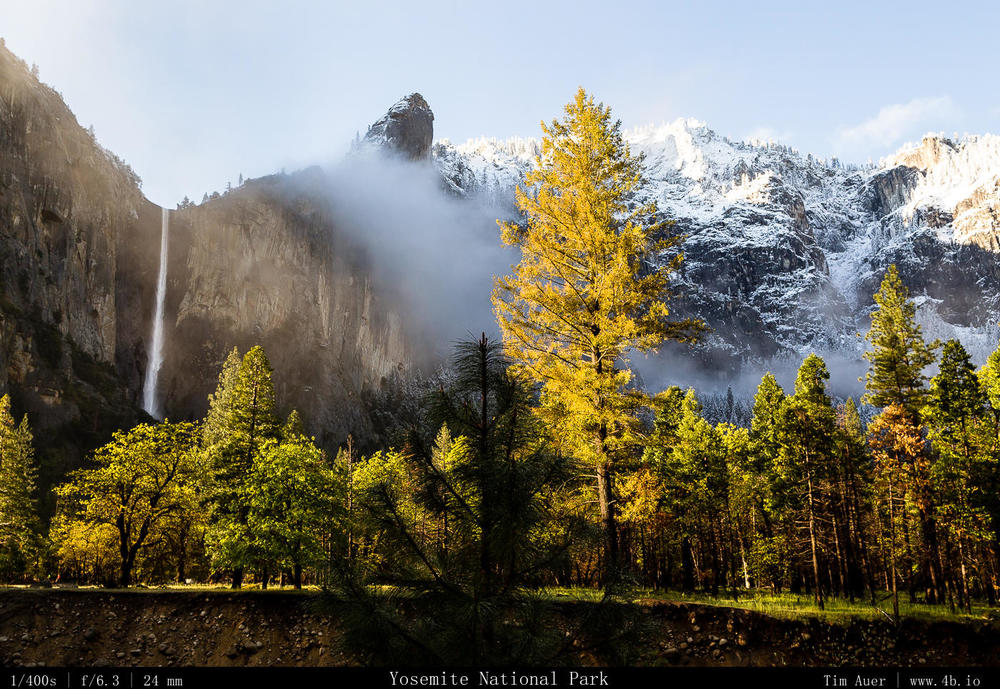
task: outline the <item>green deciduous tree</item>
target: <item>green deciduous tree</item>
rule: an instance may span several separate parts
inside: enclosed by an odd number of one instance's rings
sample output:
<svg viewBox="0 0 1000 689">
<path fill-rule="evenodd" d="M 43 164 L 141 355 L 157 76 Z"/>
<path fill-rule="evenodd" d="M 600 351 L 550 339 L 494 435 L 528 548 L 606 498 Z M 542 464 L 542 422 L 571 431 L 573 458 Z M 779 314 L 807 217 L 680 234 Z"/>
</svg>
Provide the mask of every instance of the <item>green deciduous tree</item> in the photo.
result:
<svg viewBox="0 0 1000 689">
<path fill-rule="evenodd" d="M 53 537 L 63 558 L 80 550 L 79 539 L 92 529 L 114 538 L 117 570 L 116 582 L 121 586 L 130 586 L 136 561 L 144 551 L 163 542 L 168 527 L 191 518 L 191 510 L 195 509 L 202 476 L 197 459 L 197 428 L 194 424 L 164 422 L 156 425 L 142 424 L 130 430 L 115 433 L 111 442 L 95 451 L 93 460 L 96 466 L 71 473 L 68 482 L 57 488 L 59 513 L 53 524 Z M 97 550 L 107 549 L 107 543 L 93 543 Z"/>
<path fill-rule="evenodd" d="M 273 441 L 266 443 L 256 455 L 246 486 L 247 514 L 247 529 L 250 539 L 250 556 L 264 573 L 262 579 L 266 587 L 267 572 L 280 568 L 289 568 L 292 572 L 292 583 L 295 588 L 301 588 L 303 568 L 324 565 L 323 534 L 330 530 L 329 522 L 336 521 L 342 508 L 342 489 L 321 450 L 302 434 L 293 433 L 280 443 Z"/>
</svg>

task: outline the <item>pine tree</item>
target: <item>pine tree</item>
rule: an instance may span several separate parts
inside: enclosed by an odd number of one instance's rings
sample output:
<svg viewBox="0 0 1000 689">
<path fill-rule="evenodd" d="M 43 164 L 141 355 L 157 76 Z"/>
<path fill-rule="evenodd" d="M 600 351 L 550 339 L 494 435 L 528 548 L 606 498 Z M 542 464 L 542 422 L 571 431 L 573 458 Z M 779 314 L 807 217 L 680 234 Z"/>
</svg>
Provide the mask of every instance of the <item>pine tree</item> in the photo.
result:
<svg viewBox="0 0 1000 689">
<path fill-rule="evenodd" d="M 840 490 L 843 507 L 843 518 L 845 529 L 843 541 L 847 550 L 847 580 L 849 595 L 861 595 L 867 585 L 873 604 L 875 594 L 874 573 L 869 553 L 871 540 L 867 527 L 867 520 L 862 517 L 869 513 L 871 477 L 870 460 L 865 451 L 864 431 L 859 411 L 852 397 L 837 409 L 839 469 Z"/>
<path fill-rule="evenodd" d="M 289 415 L 285 423 L 282 427 L 280 435 L 283 441 L 293 441 L 306 438 L 306 433 L 303 421 L 297 410 L 292 410 Z"/>
<path fill-rule="evenodd" d="M 982 440 L 984 454 L 989 457 L 1000 457 L 1000 346 L 988 358 L 986 363 L 977 373 L 987 401 L 987 407 L 984 415 L 986 419 L 984 433 Z M 992 519 L 995 543 L 1000 544 L 1000 465 L 995 461 L 991 466 L 992 470 L 986 480 L 981 483 L 984 497 L 989 499 L 989 509 Z M 996 568 L 1000 571 L 1000 562 Z M 999 544 L 995 549 L 1000 548 Z"/>
<path fill-rule="evenodd" d="M 231 399 L 235 388 L 242 358 L 235 346 L 224 361 L 219 377 L 218 385 L 215 392 L 209 395 L 208 399 L 209 407 L 202 429 L 202 442 L 205 447 L 210 447 L 224 440 L 227 436 L 226 424 L 231 412 Z"/>
<path fill-rule="evenodd" d="M 501 223 L 504 243 L 521 249 L 521 260 L 511 276 L 497 280 L 493 299 L 508 355 L 528 377 L 544 385 L 543 404 L 569 450 L 596 469 L 598 498 L 604 532 L 604 550 L 607 582 L 616 578 L 618 552 L 613 482 L 615 461 L 631 446 L 637 429 L 636 413 L 641 397 L 626 390 L 633 376 L 627 367 L 627 351 L 650 351 L 666 340 L 693 341 L 701 329 L 694 321 L 669 321 L 667 306 L 669 275 L 678 267 L 681 257 L 656 265 L 660 258 L 678 239 L 661 239 L 665 223 L 653 221 L 658 212 L 654 203 L 630 207 L 644 185 L 642 156 L 632 155 L 609 108 L 597 103 L 581 88 L 565 110 L 565 119 L 541 126 L 544 134 L 536 167 L 515 194 L 526 223 Z"/>
<path fill-rule="evenodd" d="M 746 477 L 747 498 L 755 508 L 754 521 L 759 514 L 761 537 L 753 542 L 750 551 L 751 565 L 756 573 L 767 577 L 775 590 L 780 590 L 781 584 L 780 568 L 785 538 L 775 530 L 776 496 L 775 492 L 776 478 L 775 470 L 780 446 L 778 434 L 782 408 L 786 400 L 786 395 L 771 372 L 766 372 L 757 388 L 752 409 L 748 439 Z"/>
<path fill-rule="evenodd" d="M 937 343 L 924 343 L 920 326 L 916 324 L 914 303 L 908 298 L 908 291 L 900 279 L 895 265 L 890 265 L 878 292 L 873 297 L 878 307 L 872 314 L 872 325 L 866 337 L 873 349 L 863 355 L 871 364 L 865 379 L 867 394 L 864 401 L 879 407 L 897 404 L 913 414 L 918 415 L 927 397 L 926 381 L 923 370 L 933 362 Z"/>
<path fill-rule="evenodd" d="M 266 441 L 279 438 L 280 427 L 275 412 L 276 403 L 272 380 L 273 370 L 263 349 L 256 345 L 242 358 L 229 403 L 230 409 L 225 423 L 227 437 L 229 457 L 244 474 L 252 464 L 254 457 Z"/>
<path fill-rule="evenodd" d="M 890 591 L 893 597 L 893 615 L 895 620 L 899 620 L 898 579 L 910 570 L 910 562 L 901 568 L 899 561 L 901 551 L 910 556 L 908 537 L 904 542 L 904 548 L 900 544 L 900 536 L 906 533 L 907 525 L 906 505 L 913 469 L 924 454 L 924 442 L 920 429 L 911 413 L 898 404 L 892 404 L 885 409 L 872 421 L 868 431 L 868 442 L 874 462 L 874 471 L 879 502 L 882 512 L 879 525 L 883 553 L 889 564 Z M 907 581 L 913 581 L 910 574 Z"/>
<path fill-rule="evenodd" d="M 752 410 L 750 433 L 751 451 L 757 471 L 765 475 L 771 470 L 778 451 L 778 439 L 777 434 L 781 408 L 786 398 L 785 393 L 771 372 L 767 372 L 763 377 L 757 389 Z"/>
<path fill-rule="evenodd" d="M 8 579 L 26 574 L 37 551 L 39 525 L 35 500 L 35 489 L 37 473 L 32 444 L 33 438 L 25 415 L 17 426 L 10 410 L 10 397 L 4 394 L 0 399 L 0 574 Z"/>
<path fill-rule="evenodd" d="M 279 439 L 281 427 L 275 413 L 275 402 L 271 366 L 262 348 L 256 345 L 244 355 L 234 376 L 231 368 L 236 350 L 229 356 L 220 376 L 220 384 L 212 401 L 206 425 L 211 428 L 206 438 L 216 440 L 207 450 L 215 477 L 214 501 L 215 505 L 214 523 L 210 534 L 213 557 L 217 565 L 230 567 L 233 571 L 233 588 L 241 588 L 244 567 L 252 562 L 252 554 L 248 549 L 253 537 L 248 531 L 248 483 L 255 460 L 266 443 Z"/>
<path fill-rule="evenodd" d="M 799 369 L 795 385 L 795 393 L 781 408 L 778 427 L 779 455 L 776 469 L 786 496 L 786 509 L 803 510 L 808 533 L 815 602 L 823 610 L 824 604 L 820 575 L 819 512 L 823 499 L 823 484 L 831 472 L 837 437 L 836 417 L 825 389 L 825 382 L 830 377 L 822 358 L 810 353 Z"/>
<path fill-rule="evenodd" d="M 693 390 L 688 390 L 683 400 L 674 444 L 661 470 L 666 491 L 665 499 L 669 509 L 680 522 L 681 538 L 682 586 L 691 589 L 694 582 L 693 562 L 697 548 L 712 565 L 712 579 L 709 585 L 713 594 L 717 594 L 724 573 L 717 555 L 722 538 L 718 522 L 719 513 L 725 509 L 728 487 L 725 459 L 725 448 L 721 436 L 714 427 L 701 416 L 701 408 Z"/>
<path fill-rule="evenodd" d="M 931 468 L 933 488 L 936 494 L 934 509 L 936 520 L 958 548 L 961 588 L 960 595 L 971 612 L 967 565 L 969 547 L 987 542 L 990 536 L 990 508 L 995 502 L 990 489 L 996 486 L 995 459 L 987 455 L 985 439 L 988 427 L 986 396 L 967 352 L 958 340 L 949 340 L 944 346 L 938 375 L 932 378 L 929 403 L 925 414 L 930 430 L 930 437 L 939 455 Z"/>
<path fill-rule="evenodd" d="M 992 422 L 994 449 L 1000 452 L 1000 346 L 988 358 L 986 363 L 977 373 L 983 390 L 986 397 Z"/>
<path fill-rule="evenodd" d="M 931 381 L 928 407 L 926 413 L 937 447 L 950 455 L 960 455 L 969 460 L 975 451 L 976 435 L 983 421 L 987 399 L 967 352 L 959 341 L 953 339 L 944 344 L 938 374 Z"/>
<path fill-rule="evenodd" d="M 364 541 L 376 544 L 377 565 L 386 576 L 410 582 L 415 580 L 437 597 L 438 613 L 428 620 L 385 610 L 380 602 L 371 598 L 363 581 L 345 578 L 355 601 L 367 607 L 349 641 L 365 654 L 384 654 L 390 643 L 400 645 L 410 663 L 415 657 L 434 663 L 501 664 L 533 657 L 552 640 L 549 627 L 527 627 L 518 616 L 527 602 L 525 588 L 560 557 L 579 534 L 579 518 L 565 508 L 567 487 L 577 469 L 566 456 L 553 452 L 539 419 L 532 413 L 533 394 L 526 382 L 512 373 L 500 347 L 485 336 L 458 345 L 452 364 L 454 378 L 429 396 L 427 415 L 433 433 L 412 429 L 404 451 L 381 452 L 360 462 L 353 475 L 356 519 Z M 391 620 L 382 633 L 373 635 L 373 624 L 381 618 Z"/>
</svg>

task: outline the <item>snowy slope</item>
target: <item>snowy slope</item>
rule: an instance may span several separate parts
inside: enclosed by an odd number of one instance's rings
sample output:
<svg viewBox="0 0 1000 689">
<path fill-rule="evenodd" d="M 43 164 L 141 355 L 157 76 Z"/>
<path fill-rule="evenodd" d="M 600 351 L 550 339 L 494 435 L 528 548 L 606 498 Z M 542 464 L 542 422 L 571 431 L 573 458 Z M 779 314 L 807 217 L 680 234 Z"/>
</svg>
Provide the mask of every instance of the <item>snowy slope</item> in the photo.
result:
<svg viewBox="0 0 1000 689">
<path fill-rule="evenodd" d="M 977 350 L 989 350 L 1000 297 L 1000 137 L 989 135 L 956 141 L 928 136 L 919 144 L 906 147 L 877 166 L 858 167 L 820 160 L 777 144 L 731 141 L 691 118 L 624 132 L 631 151 L 644 153 L 650 192 L 666 215 L 675 220 L 674 230 L 687 235 L 675 312 L 704 318 L 716 332 L 700 350 L 703 361 L 726 364 L 818 349 L 856 353 L 861 345 L 855 332 L 867 330 L 872 295 L 889 263 L 897 263 L 912 293 L 921 298 L 920 317 L 929 330 L 947 337 L 960 336 Z M 533 139 L 478 139 L 459 145 L 440 139 L 430 152 L 448 186 L 457 194 L 487 201 L 501 213 L 514 213 L 514 190 L 534 164 L 540 145 Z"/>
</svg>

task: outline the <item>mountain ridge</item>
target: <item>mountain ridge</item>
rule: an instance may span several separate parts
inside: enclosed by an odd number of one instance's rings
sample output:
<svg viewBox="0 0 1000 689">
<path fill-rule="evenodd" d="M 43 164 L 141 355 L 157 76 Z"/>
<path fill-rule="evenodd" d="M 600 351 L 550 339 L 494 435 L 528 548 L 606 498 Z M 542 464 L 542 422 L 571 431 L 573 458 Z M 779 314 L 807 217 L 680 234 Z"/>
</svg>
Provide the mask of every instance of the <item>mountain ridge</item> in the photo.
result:
<svg viewBox="0 0 1000 689">
<path fill-rule="evenodd" d="M 832 349 L 861 355 L 855 332 L 864 329 L 873 294 L 887 265 L 897 262 L 914 296 L 921 298 L 923 320 L 931 331 L 984 341 L 992 337 L 990 318 L 1000 304 L 1000 278 L 995 267 L 1000 244 L 1000 136 L 971 134 L 958 141 L 934 135 L 902 148 L 876 165 L 846 165 L 801 154 L 788 146 L 729 140 L 693 118 L 679 118 L 673 122 L 624 130 L 623 135 L 633 151 L 645 154 L 648 181 L 647 200 L 654 200 L 686 237 L 685 264 L 679 276 L 681 314 L 706 317 L 722 342 L 702 346 L 699 353 L 707 364 L 721 364 L 726 358 L 759 362 L 778 354 L 803 354 L 812 349 Z M 457 194 L 482 197 L 500 207 L 512 208 L 513 187 L 521 182 L 539 151 L 538 140 L 477 138 L 458 145 L 442 139 L 431 148 L 435 162 Z"/>
</svg>

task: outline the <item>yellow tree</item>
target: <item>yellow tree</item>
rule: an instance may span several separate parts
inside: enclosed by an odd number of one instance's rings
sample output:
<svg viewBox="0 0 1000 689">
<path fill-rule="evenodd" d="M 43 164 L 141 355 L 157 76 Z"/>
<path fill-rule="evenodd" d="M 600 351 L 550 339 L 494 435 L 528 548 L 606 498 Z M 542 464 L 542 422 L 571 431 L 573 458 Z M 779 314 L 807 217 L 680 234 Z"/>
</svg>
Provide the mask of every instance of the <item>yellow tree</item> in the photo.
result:
<svg viewBox="0 0 1000 689">
<path fill-rule="evenodd" d="M 666 258 L 677 237 L 665 237 L 655 202 L 640 203 L 644 186 L 642 155 L 632 155 L 609 108 L 593 100 L 581 87 L 572 103 L 566 106 L 564 120 L 542 125 L 543 140 L 535 168 L 517 191 L 517 203 L 524 216 L 524 223 L 501 223 L 504 243 L 520 248 L 521 258 L 511 275 L 497 280 L 492 298 L 508 355 L 522 372 L 543 385 L 543 411 L 568 449 L 595 469 L 604 540 L 607 581 L 614 578 L 617 567 L 617 538 L 613 494 L 614 463 L 635 441 L 637 428 L 636 413 L 647 398 L 627 389 L 633 377 L 627 366 L 629 351 L 651 351 L 667 340 L 694 341 L 704 326 L 693 320 L 669 321 L 667 305 L 669 276 L 678 267 L 681 257 Z"/>
<path fill-rule="evenodd" d="M 874 463 L 876 489 L 887 512 L 888 537 L 886 551 L 888 556 L 894 619 L 899 621 L 899 613 L 897 580 L 899 576 L 898 567 L 898 525 L 905 529 L 907 498 L 914 474 L 919 473 L 919 465 L 925 458 L 923 434 L 909 411 L 901 405 L 893 403 L 873 420 L 868 430 L 868 442 Z M 906 543 L 907 560 L 911 560 L 909 553 L 908 537 Z"/>
</svg>

